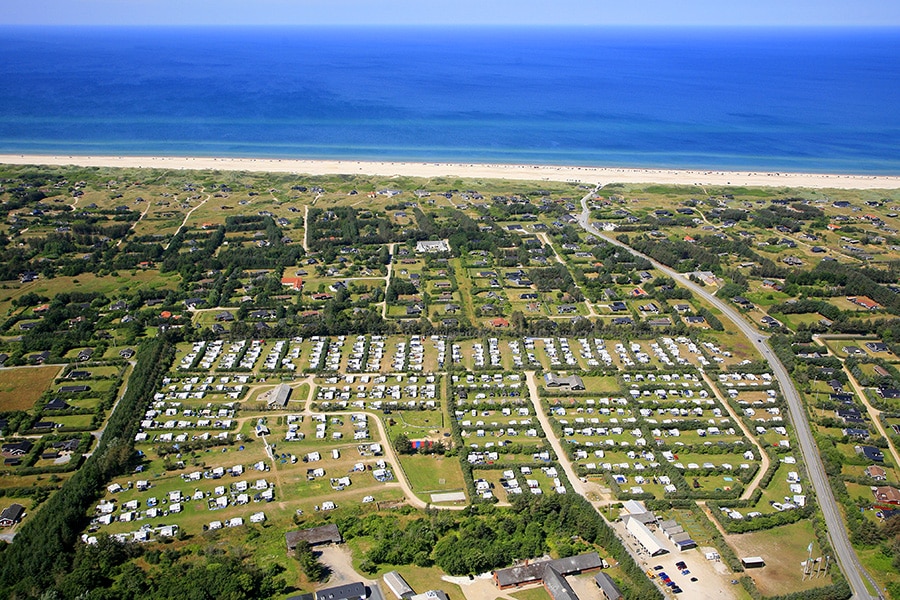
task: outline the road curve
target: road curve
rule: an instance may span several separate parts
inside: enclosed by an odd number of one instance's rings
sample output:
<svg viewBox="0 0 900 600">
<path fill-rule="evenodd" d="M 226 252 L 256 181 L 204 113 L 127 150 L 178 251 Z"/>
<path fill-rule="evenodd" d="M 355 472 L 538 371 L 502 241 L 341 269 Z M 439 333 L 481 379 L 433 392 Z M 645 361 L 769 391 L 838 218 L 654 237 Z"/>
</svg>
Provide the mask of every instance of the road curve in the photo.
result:
<svg viewBox="0 0 900 600">
<path fill-rule="evenodd" d="M 603 233 L 590 224 L 588 202 L 593 193 L 588 193 L 582 200 L 582 211 L 576 220 L 585 231 L 614 245 L 627 249 L 633 254 L 646 259 L 658 270 L 676 280 L 719 310 L 734 323 L 751 344 L 770 365 L 785 397 L 812 485 L 818 499 L 826 524 L 829 538 L 838 563 L 846 577 L 855 599 L 862 600 L 872 599 L 864 580 L 868 580 L 874 588 L 879 588 L 862 566 L 852 546 L 822 463 L 801 398 L 786 369 L 766 342 L 767 336 L 762 334 L 727 303 L 713 295 L 681 274 Z"/>
<path fill-rule="evenodd" d="M 349 416 L 355 414 L 364 414 L 371 418 L 375 423 L 382 441 L 382 448 L 388 463 L 393 464 L 396 484 L 402 489 L 410 505 L 420 509 L 431 508 L 446 510 L 464 510 L 468 506 L 453 506 L 435 505 L 425 502 L 415 494 L 388 435 L 384 424 L 380 416 L 374 412 L 363 410 L 354 410 L 350 411 L 344 410 L 322 413 L 312 410 L 312 403 L 315 397 L 315 375 L 310 375 L 299 383 L 308 383 L 310 391 L 307 398 L 304 402 L 303 414 L 309 417 L 313 415 L 340 415 Z"/>
</svg>

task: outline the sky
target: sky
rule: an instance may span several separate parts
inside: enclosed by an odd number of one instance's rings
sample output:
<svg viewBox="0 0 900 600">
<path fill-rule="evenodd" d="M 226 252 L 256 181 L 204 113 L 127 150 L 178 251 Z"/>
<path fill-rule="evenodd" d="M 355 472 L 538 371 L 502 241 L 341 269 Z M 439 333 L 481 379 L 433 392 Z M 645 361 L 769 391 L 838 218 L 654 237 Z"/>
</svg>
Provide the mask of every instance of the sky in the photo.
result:
<svg viewBox="0 0 900 600">
<path fill-rule="evenodd" d="M 0 13 L 0 24 L 7 25 L 441 25 L 560 25 L 667 26 L 900 26 L 900 1 L 896 0 L 6 0 Z"/>
</svg>

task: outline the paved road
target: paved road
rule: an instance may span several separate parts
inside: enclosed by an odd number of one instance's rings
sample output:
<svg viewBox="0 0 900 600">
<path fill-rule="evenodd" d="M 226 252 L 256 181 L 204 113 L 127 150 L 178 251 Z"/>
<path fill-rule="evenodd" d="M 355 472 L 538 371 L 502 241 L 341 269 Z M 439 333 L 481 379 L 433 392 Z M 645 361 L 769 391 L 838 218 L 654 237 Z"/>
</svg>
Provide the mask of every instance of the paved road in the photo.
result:
<svg viewBox="0 0 900 600">
<path fill-rule="evenodd" d="M 766 342 L 767 336 L 763 335 L 728 304 L 672 269 L 633 249 L 593 227 L 589 222 L 590 211 L 587 203 L 592 195 L 588 194 L 582 200 L 582 212 L 578 217 L 578 224 L 588 232 L 651 262 L 655 268 L 676 280 L 719 310 L 738 327 L 741 332 L 770 365 L 785 397 L 812 485 L 822 509 L 830 540 L 840 566 L 856 599 L 863 600 L 873 598 L 865 584 L 866 579 L 877 589 L 871 577 L 863 568 L 851 544 L 838 506 L 833 494 L 813 437 L 803 403 L 786 369 Z"/>
</svg>

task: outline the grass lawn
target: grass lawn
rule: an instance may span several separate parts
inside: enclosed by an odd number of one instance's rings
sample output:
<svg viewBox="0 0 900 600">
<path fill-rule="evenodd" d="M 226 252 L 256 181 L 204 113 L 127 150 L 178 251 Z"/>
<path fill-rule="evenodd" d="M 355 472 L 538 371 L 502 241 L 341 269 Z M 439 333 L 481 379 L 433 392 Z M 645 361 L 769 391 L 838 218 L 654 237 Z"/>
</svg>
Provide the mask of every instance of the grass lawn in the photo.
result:
<svg viewBox="0 0 900 600">
<path fill-rule="evenodd" d="M 621 387 L 617 377 L 613 376 L 607 376 L 603 377 L 582 377 L 587 392 L 595 394 L 612 394 L 621 392 Z"/>
<path fill-rule="evenodd" d="M 885 556 L 879 547 L 871 548 L 859 548 L 855 548 L 860 561 L 869 573 L 871 573 L 883 590 L 888 583 L 900 581 L 900 573 L 893 567 L 891 557 Z"/>
<path fill-rule="evenodd" d="M 458 459 L 452 457 L 448 458 L 436 456 L 415 455 L 401 457 L 401 463 L 413 490 L 418 494 L 427 495 L 436 491 L 447 491 L 464 489 L 465 487 Z"/>
<path fill-rule="evenodd" d="M 782 292 L 764 289 L 758 292 L 748 292 L 744 294 L 746 298 L 755 304 L 762 307 L 766 307 L 781 303 L 792 297 Z"/>
<path fill-rule="evenodd" d="M 65 427 L 77 429 L 90 429 L 93 418 L 93 415 L 87 414 L 89 415 L 73 415 L 49 417 L 48 419 Z"/>
<path fill-rule="evenodd" d="M 310 387 L 308 383 L 303 383 L 295 388 L 291 395 L 291 400 L 293 401 L 305 403 L 308 397 L 309 397 Z"/>
<path fill-rule="evenodd" d="M 813 542 L 813 559 L 823 555 L 815 539 L 811 521 L 801 521 L 797 523 L 764 531 L 727 536 L 727 540 L 739 557 L 760 556 L 766 561 L 766 567 L 748 570 L 747 574 L 753 578 L 759 590 L 765 596 L 804 591 L 831 584 L 831 576 L 826 576 L 802 581 L 801 561 L 806 561 L 808 544 Z"/>
<path fill-rule="evenodd" d="M 550 600 L 550 595 L 543 586 L 538 585 L 538 586 L 531 588 L 510 593 L 509 595 L 518 600 Z"/>
<path fill-rule="evenodd" d="M 791 330 L 796 330 L 799 325 L 804 324 L 808 325 L 817 323 L 825 317 L 817 313 L 793 314 L 772 313 L 772 316 L 787 325 Z"/>
<path fill-rule="evenodd" d="M 29 410 L 62 371 L 60 366 L 43 366 L 41 367 L 28 367 L 4 369 L 0 378 L 0 411 Z"/>
</svg>

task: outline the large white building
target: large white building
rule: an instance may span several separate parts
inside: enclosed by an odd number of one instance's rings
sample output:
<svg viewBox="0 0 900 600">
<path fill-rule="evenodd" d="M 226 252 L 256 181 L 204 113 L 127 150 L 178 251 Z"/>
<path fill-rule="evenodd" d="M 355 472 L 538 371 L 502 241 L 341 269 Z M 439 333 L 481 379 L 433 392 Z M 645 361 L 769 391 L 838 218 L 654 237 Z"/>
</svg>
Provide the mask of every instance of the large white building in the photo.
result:
<svg viewBox="0 0 900 600">
<path fill-rule="evenodd" d="M 416 252 L 423 253 L 434 253 L 449 252 L 450 250 L 449 244 L 447 240 L 437 240 L 433 241 L 418 241 L 416 245 Z"/>
<path fill-rule="evenodd" d="M 637 540 L 650 556 L 656 556 L 662 554 L 668 553 L 668 551 L 649 529 L 649 528 L 636 518 L 626 516 L 626 530 Z"/>
</svg>

